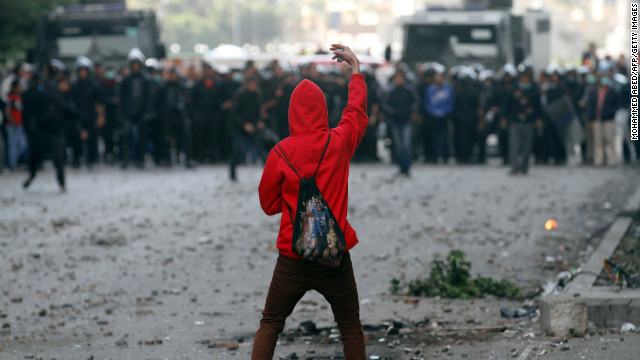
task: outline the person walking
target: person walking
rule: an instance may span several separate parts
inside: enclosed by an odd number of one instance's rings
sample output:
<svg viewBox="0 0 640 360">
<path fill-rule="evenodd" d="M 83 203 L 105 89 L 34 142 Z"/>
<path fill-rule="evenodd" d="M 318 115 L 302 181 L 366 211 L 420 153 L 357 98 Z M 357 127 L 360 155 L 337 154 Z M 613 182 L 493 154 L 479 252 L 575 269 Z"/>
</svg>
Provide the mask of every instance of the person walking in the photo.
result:
<svg viewBox="0 0 640 360">
<path fill-rule="evenodd" d="M 392 140 L 396 161 L 400 169 L 400 175 L 408 176 L 413 156 L 412 143 L 413 126 L 412 121 L 418 118 L 418 110 L 420 103 L 420 99 L 412 86 L 406 83 L 406 76 L 403 72 L 398 72 L 394 75 L 392 87 L 384 97 L 381 104 L 391 130 Z"/>
<path fill-rule="evenodd" d="M 291 136 L 281 141 L 269 154 L 258 190 L 262 208 L 267 215 L 283 214 L 277 244 L 280 254 L 276 264 L 259 328 L 255 335 L 252 354 L 252 360 L 272 359 L 278 336 L 283 330 L 286 318 L 291 314 L 296 304 L 308 290 L 315 290 L 322 294 L 330 304 L 340 331 L 345 360 L 362 360 L 366 359 L 363 331 L 359 316 L 358 293 L 349 252 L 358 242 L 357 235 L 346 219 L 347 210 L 349 162 L 365 132 L 368 124 L 366 100 L 367 96 L 365 79 L 360 73 L 358 59 L 349 47 L 335 43 L 332 48 L 335 60 L 338 55 L 351 66 L 352 72 L 349 85 L 348 104 L 336 129 L 329 129 L 326 101 L 320 88 L 308 80 L 301 81 L 292 94 L 289 109 L 289 124 Z M 293 245 L 293 218 L 292 209 L 298 205 L 298 191 L 302 181 L 316 180 L 317 186 L 334 216 L 330 217 L 329 223 L 335 220 L 342 231 L 345 249 L 338 267 L 332 267 L 308 260 L 299 255 Z"/>
<path fill-rule="evenodd" d="M 259 136 L 259 131 L 265 129 L 266 125 L 261 116 L 262 95 L 259 89 L 257 76 L 246 79 L 245 85 L 236 91 L 234 95 L 233 105 L 230 116 L 232 126 L 234 127 L 233 138 L 233 150 L 230 161 L 230 179 L 237 182 L 237 176 L 236 167 L 247 158 L 248 153 L 254 162 L 257 157 L 264 159 L 266 155 L 261 143 Z"/>
<path fill-rule="evenodd" d="M 57 179 L 61 192 L 66 192 L 66 187 L 64 167 L 65 137 L 65 130 L 71 127 L 79 128 L 84 115 L 75 107 L 71 93 L 71 86 L 67 77 L 63 77 L 49 87 L 40 83 L 37 79 L 34 83 L 34 91 L 28 90 L 25 99 L 25 105 L 27 110 L 26 119 L 32 128 L 30 139 L 32 139 L 31 152 L 28 164 L 29 176 L 23 183 L 23 188 L 27 189 L 33 181 L 46 155 L 50 156 L 55 166 Z"/>
</svg>

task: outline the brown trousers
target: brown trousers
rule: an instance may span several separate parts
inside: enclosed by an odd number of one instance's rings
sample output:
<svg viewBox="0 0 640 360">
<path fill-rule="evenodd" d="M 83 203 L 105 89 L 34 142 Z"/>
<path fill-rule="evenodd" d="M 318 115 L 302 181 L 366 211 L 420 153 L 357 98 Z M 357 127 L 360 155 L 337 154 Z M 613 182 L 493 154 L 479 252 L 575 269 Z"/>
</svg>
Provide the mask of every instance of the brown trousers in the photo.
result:
<svg viewBox="0 0 640 360">
<path fill-rule="evenodd" d="M 289 258 L 283 255 L 279 256 L 275 267 L 260 325 L 254 339 L 252 355 L 252 360 L 268 360 L 272 359 L 278 336 L 284 329 L 286 319 L 292 312 L 297 303 L 308 290 L 315 290 L 324 296 L 331 306 L 340 333 L 346 360 L 366 360 L 363 331 L 359 316 L 359 306 L 357 289 L 349 253 L 346 252 L 339 267 L 333 268 L 307 260 Z"/>
</svg>

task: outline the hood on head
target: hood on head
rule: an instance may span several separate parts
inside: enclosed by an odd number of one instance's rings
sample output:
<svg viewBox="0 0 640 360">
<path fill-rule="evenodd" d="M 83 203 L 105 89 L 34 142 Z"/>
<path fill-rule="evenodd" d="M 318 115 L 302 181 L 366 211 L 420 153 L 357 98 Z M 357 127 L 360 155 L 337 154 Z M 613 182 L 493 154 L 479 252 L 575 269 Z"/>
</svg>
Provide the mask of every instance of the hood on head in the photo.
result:
<svg viewBox="0 0 640 360">
<path fill-rule="evenodd" d="M 305 79 L 295 88 L 291 96 L 288 114 L 290 135 L 294 135 L 313 132 L 328 129 L 328 114 L 325 96 L 322 91 L 317 85 L 310 81 Z"/>
</svg>

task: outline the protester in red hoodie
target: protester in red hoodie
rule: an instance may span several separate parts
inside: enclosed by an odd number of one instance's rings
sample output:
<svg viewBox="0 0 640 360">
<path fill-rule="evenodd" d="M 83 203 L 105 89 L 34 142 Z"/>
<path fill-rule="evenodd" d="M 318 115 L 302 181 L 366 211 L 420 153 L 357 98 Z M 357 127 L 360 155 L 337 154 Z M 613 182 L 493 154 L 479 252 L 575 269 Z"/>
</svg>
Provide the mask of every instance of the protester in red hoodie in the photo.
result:
<svg viewBox="0 0 640 360">
<path fill-rule="evenodd" d="M 366 112 L 367 89 L 364 77 L 360 73 L 358 59 L 348 46 L 335 44 L 331 47 L 336 59 L 340 56 L 352 68 L 347 107 L 343 112 L 341 121 L 335 129 L 329 129 L 327 107 L 323 92 L 311 81 L 303 80 L 292 93 L 289 108 L 289 124 L 291 136 L 281 141 L 278 145 L 302 178 L 310 178 L 318 168 L 315 178 L 317 185 L 343 232 L 346 242 L 346 250 L 339 267 L 331 267 L 304 259 L 292 251 L 293 221 L 295 215 L 300 179 L 294 171 L 274 149 L 269 153 L 259 187 L 260 202 L 265 214 L 272 215 L 282 213 L 277 243 L 280 254 L 276 264 L 259 328 L 255 336 L 252 355 L 252 359 L 272 359 L 278 336 L 283 330 L 286 318 L 290 315 L 296 304 L 308 290 L 315 290 L 323 295 L 330 304 L 340 331 L 346 360 L 365 359 L 364 339 L 359 316 L 359 306 L 356 283 L 348 250 L 354 247 L 358 241 L 355 232 L 346 219 L 347 213 L 349 162 L 365 132 L 368 124 Z M 326 152 L 319 167 L 320 159 L 326 146 Z"/>
</svg>

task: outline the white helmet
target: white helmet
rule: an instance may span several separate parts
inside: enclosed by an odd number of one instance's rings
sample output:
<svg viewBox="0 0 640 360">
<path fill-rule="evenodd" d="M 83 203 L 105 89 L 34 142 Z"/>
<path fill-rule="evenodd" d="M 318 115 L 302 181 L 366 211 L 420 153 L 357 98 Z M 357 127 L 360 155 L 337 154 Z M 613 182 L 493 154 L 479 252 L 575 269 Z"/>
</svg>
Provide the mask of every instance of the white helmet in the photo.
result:
<svg viewBox="0 0 640 360">
<path fill-rule="evenodd" d="M 75 70 L 78 71 L 83 68 L 84 68 L 91 72 L 93 69 L 93 63 L 90 59 L 85 56 L 81 56 L 76 57 L 75 66 Z"/>
<path fill-rule="evenodd" d="M 146 58 L 140 49 L 136 48 L 132 48 L 129 52 L 127 58 L 128 62 L 130 63 L 134 62 L 138 62 L 142 65 L 144 65 Z"/>
</svg>

